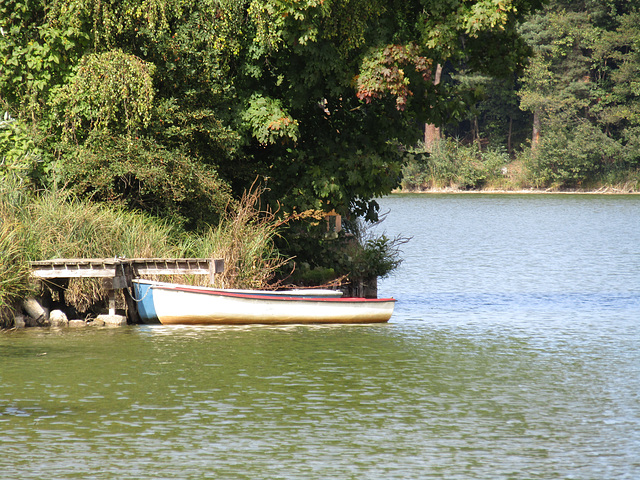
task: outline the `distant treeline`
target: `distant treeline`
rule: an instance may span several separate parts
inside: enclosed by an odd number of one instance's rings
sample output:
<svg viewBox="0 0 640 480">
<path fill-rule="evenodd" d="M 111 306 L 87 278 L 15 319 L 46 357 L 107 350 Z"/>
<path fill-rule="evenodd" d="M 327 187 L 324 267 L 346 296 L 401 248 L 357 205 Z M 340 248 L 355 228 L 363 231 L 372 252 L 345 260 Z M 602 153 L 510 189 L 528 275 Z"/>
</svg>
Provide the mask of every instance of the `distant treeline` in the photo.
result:
<svg viewBox="0 0 640 480">
<path fill-rule="evenodd" d="M 624 0 L 550 0 L 543 10 L 529 16 L 518 29 L 532 51 L 530 62 L 522 72 L 500 79 L 469 74 L 444 64 L 441 81 L 458 82 L 481 94 L 481 99 L 463 120 L 448 123 L 441 128 L 439 135 L 447 140 L 439 145 L 427 145 L 411 152 L 413 156 L 404 170 L 403 187 L 409 189 L 452 187 L 457 188 L 510 188 L 594 189 L 611 187 L 625 191 L 640 189 L 640 15 L 638 3 Z"/>
</svg>

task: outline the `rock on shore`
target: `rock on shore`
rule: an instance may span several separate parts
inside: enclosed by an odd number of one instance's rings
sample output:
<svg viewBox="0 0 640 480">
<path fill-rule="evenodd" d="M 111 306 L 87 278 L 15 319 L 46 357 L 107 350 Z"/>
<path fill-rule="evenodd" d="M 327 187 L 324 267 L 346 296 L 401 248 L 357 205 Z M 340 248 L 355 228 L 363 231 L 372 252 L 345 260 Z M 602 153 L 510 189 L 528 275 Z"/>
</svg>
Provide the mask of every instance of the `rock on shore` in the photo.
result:
<svg viewBox="0 0 640 480">
<path fill-rule="evenodd" d="M 48 308 L 43 307 L 38 299 L 31 297 L 24 300 L 14 315 L 13 324 L 14 328 L 21 328 L 37 326 L 66 327 L 103 326 L 112 326 L 117 327 L 127 325 L 127 317 L 123 315 L 112 315 L 104 314 L 92 319 L 69 319 L 66 313 L 60 309 L 56 309 L 49 312 Z"/>
</svg>

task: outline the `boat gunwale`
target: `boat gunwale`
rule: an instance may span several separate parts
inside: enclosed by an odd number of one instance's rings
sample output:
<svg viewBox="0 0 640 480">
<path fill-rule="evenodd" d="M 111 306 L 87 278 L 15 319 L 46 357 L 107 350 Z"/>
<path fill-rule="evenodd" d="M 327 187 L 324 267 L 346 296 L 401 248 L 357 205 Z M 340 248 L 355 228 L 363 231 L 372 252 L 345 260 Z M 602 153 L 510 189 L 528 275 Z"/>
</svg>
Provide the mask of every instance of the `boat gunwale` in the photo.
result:
<svg viewBox="0 0 640 480">
<path fill-rule="evenodd" d="M 303 302 L 355 303 L 385 303 L 396 302 L 397 300 L 393 298 L 376 298 L 342 297 L 314 296 L 311 289 L 309 296 L 299 295 L 288 295 L 281 293 L 275 293 L 264 292 L 258 293 L 225 291 L 222 289 L 214 289 L 210 288 L 176 284 L 169 284 L 158 282 L 136 279 L 136 283 L 147 285 L 152 289 L 156 289 L 189 293 L 248 299 Z"/>
</svg>

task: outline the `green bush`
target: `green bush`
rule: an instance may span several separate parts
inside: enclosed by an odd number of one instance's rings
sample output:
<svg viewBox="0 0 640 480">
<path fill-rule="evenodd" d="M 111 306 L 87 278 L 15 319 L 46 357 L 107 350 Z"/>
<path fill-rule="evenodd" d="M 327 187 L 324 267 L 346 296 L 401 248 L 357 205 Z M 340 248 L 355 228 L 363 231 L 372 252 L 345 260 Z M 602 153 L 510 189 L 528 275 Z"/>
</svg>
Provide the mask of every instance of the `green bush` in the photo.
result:
<svg viewBox="0 0 640 480">
<path fill-rule="evenodd" d="M 403 170 L 402 188 L 406 190 L 419 190 L 443 188 L 449 188 L 465 190 L 482 188 L 489 183 L 498 179 L 503 175 L 502 170 L 510 161 L 508 154 L 502 149 L 489 149 L 482 151 L 476 143 L 465 145 L 456 140 L 450 139 L 443 139 L 434 145 L 432 152 L 427 153 L 422 146 L 414 150 Z"/>
<path fill-rule="evenodd" d="M 402 237 L 390 238 L 384 235 L 378 236 L 372 234 L 369 229 L 372 225 L 360 219 L 353 221 L 343 218 L 343 229 L 339 232 L 328 231 L 326 222 L 298 222 L 291 225 L 286 237 L 286 251 L 292 256 L 286 267 L 281 272 L 281 280 L 286 283 L 309 286 L 316 286 L 337 283 L 356 283 L 374 278 L 387 276 L 401 264 L 400 246 L 408 240 Z M 383 216 L 377 223 L 384 221 Z"/>
<path fill-rule="evenodd" d="M 532 154 L 530 166 L 531 172 L 537 185 L 549 188 L 580 188 L 593 183 L 609 171 L 616 169 L 616 161 L 622 154 L 621 145 L 598 128 L 588 122 L 583 121 L 572 125 L 550 125 L 541 140 L 540 144 Z"/>
<path fill-rule="evenodd" d="M 22 123 L 12 118 L 6 112 L 0 122 L 0 181 L 6 186 L 8 182 L 19 185 L 33 181 L 38 173 L 38 161 L 42 153 L 31 135 L 29 135 Z"/>
<path fill-rule="evenodd" d="M 230 190 L 227 184 L 217 176 L 215 169 L 198 161 L 179 149 L 171 150 L 164 148 L 151 138 L 107 135 L 94 132 L 83 146 L 67 146 L 65 163 L 60 167 L 61 175 L 69 184 L 72 191 L 78 195 L 96 200 L 122 203 L 134 209 L 169 218 L 173 221 L 183 223 L 190 228 L 201 227 L 206 224 L 217 223 L 226 206 L 231 200 Z"/>
</svg>

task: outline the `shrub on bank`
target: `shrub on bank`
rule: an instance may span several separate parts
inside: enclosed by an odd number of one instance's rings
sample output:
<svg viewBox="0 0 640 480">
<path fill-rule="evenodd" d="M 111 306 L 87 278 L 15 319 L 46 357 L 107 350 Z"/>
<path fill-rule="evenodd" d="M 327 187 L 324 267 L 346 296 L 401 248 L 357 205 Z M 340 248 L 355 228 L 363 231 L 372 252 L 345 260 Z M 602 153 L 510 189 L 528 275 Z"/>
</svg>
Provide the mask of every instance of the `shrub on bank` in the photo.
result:
<svg viewBox="0 0 640 480">
<path fill-rule="evenodd" d="M 404 167 L 401 186 L 404 191 L 453 190 L 503 190 L 510 191 L 528 189 L 590 191 L 638 192 L 640 188 L 640 170 L 634 166 L 638 159 L 626 157 L 615 148 L 611 141 L 607 142 L 598 137 L 578 147 L 582 137 L 574 138 L 567 133 L 562 136 L 556 133 L 548 135 L 534 151 L 528 147 L 519 152 L 513 159 L 501 148 L 488 148 L 481 150 L 476 143 L 466 145 L 452 139 L 444 139 L 436 143 L 430 154 L 421 146 L 409 151 L 409 160 Z"/>
<path fill-rule="evenodd" d="M 342 229 L 338 232 L 328 230 L 326 221 L 322 220 L 313 225 L 309 222 L 292 224 L 286 237 L 287 247 L 292 256 L 285 269 L 280 272 L 282 282 L 296 285 L 307 286 L 330 285 L 339 286 L 349 294 L 363 294 L 355 291 L 353 287 L 361 283 L 369 283 L 378 278 L 384 278 L 399 266 L 402 261 L 400 247 L 409 240 L 400 236 L 394 238 L 373 234 L 370 228 L 372 226 L 359 219 L 342 218 Z M 378 223 L 385 221 L 383 214 Z"/>
<path fill-rule="evenodd" d="M 505 169 L 510 162 L 508 154 L 502 149 L 496 148 L 481 150 L 476 143 L 465 145 L 454 139 L 443 139 L 434 144 L 431 152 L 427 152 L 422 145 L 410 152 L 412 159 L 404 166 L 402 185 L 403 190 L 455 189 L 463 190 L 477 189 L 497 184 L 504 183 Z"/>
</svg>

